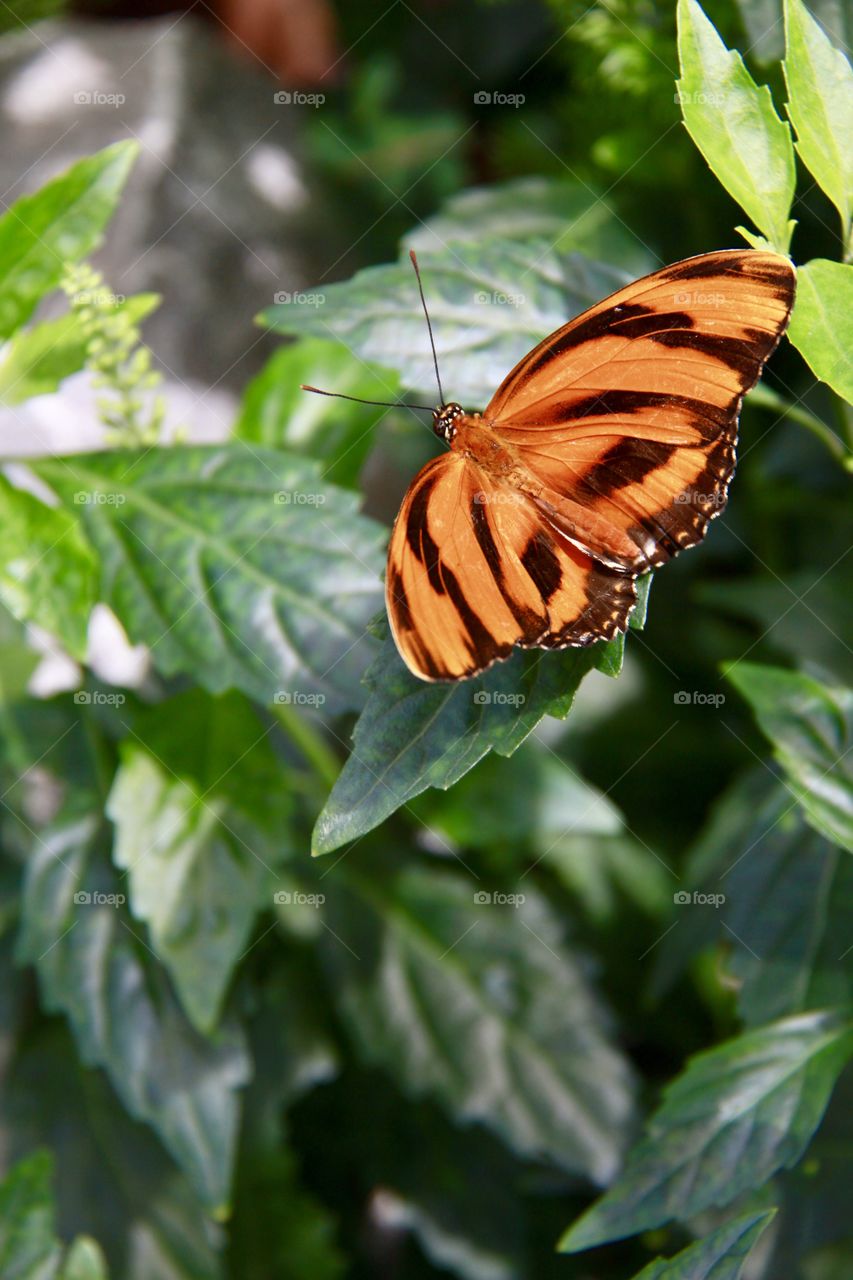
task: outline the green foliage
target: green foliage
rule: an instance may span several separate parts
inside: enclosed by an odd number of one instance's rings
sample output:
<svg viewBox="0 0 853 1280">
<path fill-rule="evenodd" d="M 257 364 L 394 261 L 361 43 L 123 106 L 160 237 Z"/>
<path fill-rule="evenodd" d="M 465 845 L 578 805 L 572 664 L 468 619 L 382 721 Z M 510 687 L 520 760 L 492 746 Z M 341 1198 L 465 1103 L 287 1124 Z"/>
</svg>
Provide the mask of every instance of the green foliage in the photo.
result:
<svg viewBox="0 0 853 1280">
<path fill-rule="evenodd" d="M 744 1268 L 754 1245 L 766 1229 L 772 1219 L 773 1213 L 747 1215 L 731 1221 L 669 1260 L 657 1260 L 642 1271 L 634 1280 L 737 1280 L 744 1275 Z"/>
<path fill-rule="evenodd" d="M 66 263 L 79 261 L 93 252 L 115 208 L 137 152 L 136 143 L 121 142 L 77 163 L 34 195 L 20 198 L 0 217 L 0 338 L 8 338 L 28 320 L 40 299 L 60 283 Z"/>
<path fill-rule="evenodd" d="M 54 1207 L 51 1192 L 52 1161 L 47 1152 L 38 1152 L 15 1166 L 0 1187 L 0 1263 L 2 1274 L 10 1280 L 108 1280 L 106 1265 L 100 1249 L 95 1241 L 83 1236 L 78 1237 L 65 1252 L 54 1234 Z"/>
<path fill-rule="evenodd" d="M 678 40 L 681 77 L 678 83 L 679 99 L 686 129 L 717 178 L 752 219 L 771 247 L 781 253 L 787 253 L 794 224 L 787 220 L 795 189 L 794 153 L 788 126 L 778 116 L 767 86 L 758 87 L 746 68 L 739 53 L 727 49 L 696 0 L 678 0 Z M 755 236 L 745 236 L 752 243 L 757 243 Z"/>
<path fill-rule="evenodd" d="M 831 689 L 809 677 L 784 670 L 741 663 L 730 672 L 730 679 L 751 704 L 761 727 L 773 745 L 776 757 L 785 771 L 790 788 L 811 824 L 831 841 L 853 852 L 853 765 L 847 760 L 853 741 L 853 690 L 846 688 Z"/>
<path fill-rule="evenodd" d="M 212 447 L 165 442 L 139 326 L 158 299 L 112 297 L 87 262 L 117 201 L 135 150 L 125 142 L 78 163 L 0 218 L 0 399 L 12 408 L 86 368 L 104 391 L 105 452 L 34 459 L 0 481 L 0 799 L 0 1011 L 8 1103 L 0 1129 L 8 1170 L 0 1191 L 0 1270 L 4 1276 L 147 1280 L 455 1275 L 470 1280 L 597 1276 L 602 1280 L 840 1280 L 852 1267 L 848 1214 L 853 986 L 848 927 L 853 907 L 849 507 L 850 421 L 850 73 L 824 9 L 786 0 L 784 66 L 755 66 L 733 5 L 715 8 L 720 34 L 693 0 L 668 13 L 637 0 L 594 6 L 551 0 L 558 28 L 546 34 L 544 9 L 450 8 L 437 59 L 422 57 L 423 27 L 403 70 L 382 42 L 412 11 L 367 9 L 351 37 L 356 77 L 306 128 L 306 157 L 329 199 L 311 203 L 338 282 L 289 296 L 261 318 L 289 337 L 245 391 L 230 440 Z M 762 238 L 787 253 L 796 209 L 799 292 L 789 336 L 744 412 L 742 461 L 731 504 L 703 548 L 659 575 L 647 617 L 648 578 L 627 637 L 585 650 L 521 652 L 473 681 L 429 685 L 409 675 L 381 621 L 384 523 L 434 441 L 409 412 L 302 394 L 301 382 L 367 400 L 435 402 L 434 370 L 408 248 L 418 249 L 447 393 L 482 408 L 512 364 L 547 333 L 633 275 L 730 240 L 733 197 Z M 83 663 L 94 602 L 109 604 L 131 641 L 148 646 L 152 670 L 136 693 L 96 684 L 45 700 L 26 693 L 34 662 L 23 624 L 35 624 Z M 523 88 L 524 112 L 466 100 L 450 49 L 482 70 L 481 89 Z M 47 320 L 35 309 L 65 281 L 72 308 Z M 553 1254 L 560 1230 L 564 1252 L 611 1243 L 594 1261 Z"/>
<path fill-rule="evenodd" d="M 801 1156 L 820 1121 L 837 1077 L 853 1055 L 853 1022 L 831 1013 L 812 1013 L 749 1031 L 690 1060 L 683 1074 L 667 1088 L 662 1104 L 649 1121 L 647 1134 L 634 1149 L 613 1187 L 562 1237 L 561 1248 L 572 1252 L 660 1225 L 675 1217 L 686 1219 L 712 1206 L 725 1206 L 742 1194 L 760 1186 L 779 1169 L 794 1164 Z"/>
</svg>

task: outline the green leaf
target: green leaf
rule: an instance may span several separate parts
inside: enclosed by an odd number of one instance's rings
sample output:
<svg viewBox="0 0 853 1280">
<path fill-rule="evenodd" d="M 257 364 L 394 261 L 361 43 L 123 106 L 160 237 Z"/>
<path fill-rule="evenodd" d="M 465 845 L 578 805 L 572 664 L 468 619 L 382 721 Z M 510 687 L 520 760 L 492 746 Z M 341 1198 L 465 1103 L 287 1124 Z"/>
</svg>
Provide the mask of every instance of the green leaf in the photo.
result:
<svg viewBox="0 0 853 1280">
<path fill-rule="evenodd" d="M 728 669 L 728 678 L 750 704 L 763 731 L 774 747 L 774 753 L 784 770 L 792 793 L 799 801 L 809 822 L 831 841 L 853 852 L 853 762 L 848 758 L 853 737 L 853 691 L 846 688 L 831 688 L 808 676 L 778 668 L 742 662 Z"/>
<path fill-rule="evenodd" d="M 458 244 L 438 251 L 425 251 L 419 259 L 446 395 L 483 408 L 507 373 L 536 343 L 584 309 L 626 283 L 627 275 L 577 254 L 560 254 L 547 239 L 515 243 L 503 239 Z M 259 318 L 278 332 L 336 338 L 358 356 L 399 370 L 403 386 L 432 398 L 436 395 L 435 376 L 427 331 L 412 265 L 407 256 L 400 263 L 365 269 L 348 281 L 325 287 L 322 304 L 312 308 L 292 304 L 272 307 Z"/>
<path fill-rule="evenodd" d="M 49 506 L 31 493 L 13 486 L 4 475 L 0 475 L 0 523 L 3 529 L 0 559 L 0 600 L 17 620 L 36 623 L 61 640 L 72 656 L 82 661 L 86 654 L 88 620 L 97 598 L 97 565 L 91 549 L 81 533 L 78 521 L 63 509 Z"/>
<path fill-rule="evenodd" d="M 51 1191 L 52 1161 L 48 1152 L 38 1152 L 17 1164 L 0 1186 L 0 1272 L 5 1280 L 50 1280 L 58 1275 L 61 1250 L 54 1236 L 54 1212 Z"/>
<path fill-rule="evenodd" d="M 786 53 L 783 65 L 788 93 L 787 111 L 797 134 L 797 150 L 804 164 L 839 211 L 845 242 L 849 231 L 853 198 L 853 69 L 841 50 L 835 48 L 819 24 L 800 0 L 785 0 Z"/>
<path fill-rule="evenodd" d="M 148 923 L 152 946 L 170 974 L 189 1020 L 203 1033 L 211 1033 L 219 1020 L 222 1002 L 235 965 L 245 951 L 258 910 L 272 907 L 277 865 L 295 840 L 288 828 L 288 806 L 283 791 L 283 771 L 269 745 L 268 732 L 238 694 L 215 700 L 194 690 L 160 704 L 135 723 L 132 736 L 121 745 L 122 760 L 105 808 L 116 827 L 113 862 L 128 873 L 130 908 L 135 917 Z"/>
<path fill-rule="evenodd" d="M 385 530 L 357 512 L 357 497 L 320 481 L 319 465 L 303 458 L 237 443 L 218 447 L 182 447 L 40 460 L 33 466 L 69 506 L 72 502 L 102 563 L 101 597 L 111 606 L 133 641 L 148 644 L 157 667 L 166 675 L 187 673 L 213 694 L 235 687 L 265 703 L 297 697 L 333 713 L 361 702 L 360 675 L 372 644 L 364 629 L 382 604 L 380 576 Z"/>
<path fill-rule="evenodd" d="M 99 1245 L 93 1240 L 87 1237 L 78 1237 L 71 1246 L 68 1252 L 62 1272 L 62 1280 L 109 1280 L 105 1260 Z"/>
<path fill-rule="evenodd" d="M 7 345 L 0 368 L 0 402 L 13 407 L 31 397 L 54 392 L 62 380 L 83 368 L 87 360 L 89 340 L 83 333 L 79 313 L 71 312 L 58 318 L 18 331 Z M 159 294 L 139 294 L 124 300 L 115 310 L 125 312 L 133 323 L 140 323 L 159 303 Z"/>
<path fill-rule="evenodd" d="M 797 295 L 788 331 L 788 338 L 800 352 L 817 378 L 826 383 L 848 402 L 853 403 L 853 265 L 821 259 L 814 259 L 797 269 Z"/>
<path fill-rule="evenodd" d="M 389 411 L 342 400 L 331 401 L 301 390 L 301 383 L 368 400 L 395 401 L 399 388 L 395 374 L 357 360 L 340 344 L 322 339 L 307 339 L 278 350 L 246 390 L 234 432 L 237 437 L 253 444 L 283 449 L 320 460 L 324 465 L 320 478 L 347 487 L 356 487 L 360 471 L 372 444 L 376 425 Z"/>
<path fill-rule="evenodd" d="M 710 1207 L 727 1205 L 741 1194 L 759 1187 L 777 1171 L 799 1160 L 823 1114 L 838 1075 L 853 1053 L 853 1023 L 839 1013 L 822 1011 L 787 1019 L 743 1034 L 690 1060 L 684 1072 L 666 1089 L 663 1102 L 649 1122 L 646 1135 L 630 1154 L 618 1181 L 563 1235 L 559 1249 L 572 1253 L 662 1225 L 672 1219 L 683 1220 Z"/>
<path fill-rule="evenodd" d="M 355 727 L 353 749 L 316 823 L 311 847 L 316 855 L 326 853 L 363 835 L 428 787 L 449 788 L 491 750 L 510 756 L 546 713 L 565 718 L 581 679 L 595 662 L 596 648 L 546 653 L 520 651 L 475 679 L 448 683 L 427 683 L 417 679 L 405 667 L 390 635 L 365 680 L 370 690 L 367 703 Z"/>
<path fill-rule="evenodd" d="M 686 129 L 716 177 L 758 227 L 773 248 L 787 254 L 794 223 L 787 221 L 795 190 L 795 161 L 789 126 L 778 117 L 768 87 L 756 85 L 737 51 L 727 49 L 696 0 L 678 0 L 678 48 L 681 73 L 678 96 Z"/>
<path fill-rule="evenodd" d="M 48 1148 L 54 1156 L 57 1210 L 64 1232 L 81 1229 L 94 1235 L 116 1262 L 115 1275 L 122 1280 L 152 1280 L 152 1267 L 158 1280 L 223 1280 L 216 1253 L 222 1248 L 221 1229 L 202 1211 L 187 1182 L 149 1128 L 131 1120 L 101 1072 L 82 1069 L 66 1026 L 56 1018 L 31 1020 L 26 1035 L 20 1036 L 4 1082 L 3 1144 L 13 1152 L 32 1151 L 36 1145 Z M 92 1253 L 92 1240 L 78 1236 L 65 1264 Z M 12 1044 L 18 1038 L 7 1020 L 4 1030 Z"/>
<path fill-rule="evenodd" d="M 549 1161 L 603 1184 L 615 1173 L 633 1113 L 629 1065 L 606 1034 L 607 1019 L 587 981 L 582 960 L 565 947 L 557 919 L 535 891 L 524 886 L 523 900 L 514 906 L 480 902 L 481 885 L 439 872 L 408 870 L 395 876 L 347 877 L 339 876 L 322 912 L 328 921 L 321 945 L 329 968 L 331 992 L 359 1053 L 367 1063 L 384 1067 L 409 1095 L 432 1095 L 458 1123 L 478 1122 L 495 1131 L 515 1152 Z"/>
<path fill-rule="evenodd" d="M 420 254 L 465 241 L 483 241 L 493 237 L 517 242 L 525 240 L 546 240 L 562 253 L 580 252 L 589 258 L 619 266 L 639 277 L 655 268 L 647 248 L 626 227 L 600 193 L 583 182 L 565 179 L 525 177 L 492 186 L 468 189 L 451 197 L 437 214 L 420 224 L 403 239 L 404 248 L 413 248 Z"/>
<path fill-rule="evenodd" d="M 203 1039 L 186 1021 L 159 966 L 151 963 L 151 951 L 139 943 L 123 914 L 120 887 L 106 859 L 98 853 L 99 819 L 87 809 L 85 794 L 76 794 L 75 805 L 84 811 L 65 814 L 33 844 L 27 864 L 18 959 L 36 966 L 45 1009 L 67 1015 L 85 1063 L 104 1068 L 130 1115 L 153 1126 L 206 1205 L 220 1215 L 227 1203 L 238 1116 L 238 1092 L 247 1080 L 248 1064 L 240 1031 L 233 1025 L 225 1025 L 214 1038 Z"/>
<path fill-rule="evenodd" d="M 76 163 L 33 195 L 20 198 L 0 218 L 0 339 L 7 338 L 25 323 L 42 297 L 58 285 L 66 262 L 77 261 L 90 255 L 100 242 L 101 236 L 115 209 L 138 150 L 136 142 L 124 140 Z"/>
<path fill-rule="evenodd" d="M 678 889 L 699 900 L 676 907 L 674 924 L 659 947 L 654 986 L 657 998 L 697 951 L 715 945 L 725 948 L 724 966 L 737 988 L 739 1013 L 752 1026 L 811 1009 L 853 1004 L 853 971 L 849 962 L 849 918 L 853 903 L 853 861 L 808 826 L 800 809 L 780 780 L 764 770 L 745 776 L 729 789 L 688 857 Z M 725 902 L 714 907 L 707 905 L 710 895 L 724 895 Z"/>
<path fill-rule="evenodd" d="M 744 1273 L 744 1267 L 753 1247 L 773 1218 L 775 1210 L 763 1213 L 746 1215 L 732 1220 L 682 1251 L 671 1259 L 659 1259 L 646 1266 L 634 1280 L 738 1280 Z"/>
<path fill-rule="evenodd" d="M 736 850 L 744 852 L 721 883 L 727 897 L 721 916 L 731 946 L 727 967 L 739 987 L 738 1004 L 743 1020 L 752 1025 L 808 1009 L 853 1004 L 853 968 L 850 963 L 849 923 L 853 909 L 853 860 L 806 825 L 786 790 L 776 785 L 771 800 L 753 820 L 751 828 Z M 739 855 L 730 848 L 724 856 L 727 867 Z"/>
</svg>

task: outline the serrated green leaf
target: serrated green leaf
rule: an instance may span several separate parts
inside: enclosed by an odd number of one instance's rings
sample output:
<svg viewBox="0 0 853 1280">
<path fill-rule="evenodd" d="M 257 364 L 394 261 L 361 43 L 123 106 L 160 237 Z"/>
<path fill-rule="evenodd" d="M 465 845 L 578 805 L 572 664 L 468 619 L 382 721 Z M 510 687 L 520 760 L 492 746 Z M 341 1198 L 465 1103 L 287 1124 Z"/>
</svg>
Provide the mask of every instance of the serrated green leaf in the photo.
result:
<svg viewBox="0 0 853 1280">
<path fill-rule="evenodd" d="M 356 496 L 321 481 L 319 465 L 304 458 L 236 443 L 217 447 L 174 447 L 141 453 L 120 452 L 40 460 L 33 467 L 78 514 L 102 565 L 101 596 L 113 609 L 133 641 L 149 645 L 155 664 L 167 675 L 187 673 L 214 694 L 234 687 L 270 705 L 276 697 L 298 696 L 332 714 L 362 702 L 360 678 L 373 643 L 364 630 L 382 603 L 380 576 L 385 529 L 358 513 Z"/>
<path fill-rule="evenodd" d="M 59 283 L 65 264 L 87 257 L 97 247 L 104 229 L 115 209 L 138 150 L 136 142 L 124 140 L 80 161 L 32 195 L 20 198 L 0 218 L 0 339 L 6 339 L 29 318 L 39 300 Z"/>
<path fill-rule="evenodd" d="M 826 383 L 847 401 L 853 404 L 853 265 L 821 259 L 814 259 L 797 269 L 797 295 L 788 331 L 788 338 L 800 352 L 817 378 Z"/>
<path fill-rule="evenodd" d="M 824 1112 L 836 1080 L 853 1053 L 853 1022 L 841 1012 L 821 1011 L 787 1019 L 741 1035 L 691 1059 L 682 1074 L 666 1089 L 663 1102 L 648 1124 L 646 1135 L 630 1154 L 622 1173 L 608 1192 L 563 1235 L 559 1248 L 572 1253 L 661 1225 L 673 1219 L 683 1220 L 712 1206 L 725 1206 L 742 1193 L 759 1187 L 779 1169 L 792 1166 L 801 1157 Z"/>
<path fill-rule="evenodd" d="M 238 1093 L 249 1073 L 241 1031 L 232 1024 L 224 1025 L 215 1037 L 204 1039 L 186 1021 L 159 966 L 151 963 L 151 951 L 138 942 L 121 909 L 121 886 L 97 846 L 102 837 L 98 815 L 87 809 L 84 794 L 75 796 L 75 805 L 84 811 L 64 814 L 34 845 L 27 862 L 18 960 L 36 966 L 45 1009 L 67 1015 L 84 1062 L 104 1068 L 130 1115 L 152 1126 L 209 1209 L 221 1214 L 227 1204 L 238 1117 Z"/>
<path fill-rule="evenodd" d="M 501 238 L 424 252 L 419 261 L 446 395 L 482 409 L 510 369 L 539 341 L 574 316 L 627 282 L 626 274 L 575 253 L 561 254 L 545 239 L 516 244 Z M 429 340 L 414 274 L 408 255 L 398 264 L 368 268 L 347 281 L 324 288 L 322 305 L 312 308 L 290 304 L 273 307 L 262 313 L 260 320 L 279 332 L 337 338 L 359 357 L 399 370 L 402 385 L 432 399 L 437 395 Z"/>
<path fill-rule="evenodd" d="M 850 911 L 853 906 L 853 864 L 847 854 L 812 830 L 781 780 L 763 770 L 740 779 L 724 796 L 687 859 L 678 889 L 699 899 L 676 908 L 674 923 L 659 949 L 653 986 L 657 999 L 696 952 L 716 944 L 724 949 L 723 965 L 737 988 L 739 1014 L 752 1027 L 809 1009 L 853 1004 L 853 974 L 847 953 Z M 711 895 L 723 895 L 724 902 L 710 907 Z"/>
<path fill-rule="evenodd" d="M 0 402 L 14 406 L 33 396 L 51 393 L 56 390 L 62 380 L 83 368 L 87 358 L 89 340 L 83 331 L 79 314 L 72 312 L 57 318 L 18 331 L 7 345 L 0 367 Z M 116 312 L 124 312 L 134 324 L 140 322 L 159 304 L 159 294 L 139 294 L 126 299 L 116 307 Z"/>
<path fill-rule="evenodd" d="M 785 0 L 786 53 L 783 65 L 788 93 L 787 111 L 797 135 L 796 148 L 804 164 L 839 211 L 845 241 L 848 236 L 853 202 L 853 69 L 841 50 L 834 48 L 823 29 L 800 0 Z"/>
<path fill-rule="evenodd" d="M 523 901 L 514 906 L 476 900 L 484 891 L 476 881 L 414 869 L 395 876 L 392 884 L 372 878 L 339 875 L 322 911 L 329 924 L 322 936 L 322 950 L 329 968 L 331 992 L 359 1052 L 368 1063 L 384 1067 L 410 1095 L 432 1095 L 456 1122 L 484 1124 L 520 1154 L 547 1160 L 604 1184 L 617 1169 L 633 1112 L 631 1073 L 626 1060 L 609 1040 L 606 1016 L 585 977 L 583 962 L 563 944 L 560 923 L 534 889 L 521 885 Z"/>
<path fill-rule="evenodd" d="M 678 45 L 681 77 L 678 83 L 679 99 L 686 129 L 717 178 L 753 221 L 777 252 L 787 254 L 794 223 L 787 221 L 795 190 L 795 161 L 789 126 L 778 117 L 768 87 L 756 85 L 737 51 L 727 49 L 696 0 L 678 0 Z"/>
<path fill-rule="evenodd" d="M 831 688 L 805 675 L 784 669 L 742 662 L 728 670 L 728 678 L 750 704 L 763 731 L 774 747 L 774 754 L 784 769 L 792 794 L 799 800 L 807 819 L 818 832 L 853 853 L 853 762 L 848 758 L 853 737 L 853 691 L 846 688 Z"/>
<path fill-rule="evenodd" d="M 361 836 L 429 787 L 448 789 L 490 750 L 510 756 L 546 713 L 564 718 L 583 675 L 593 667 L 596 647 L 548 653 L 521 651 L 473 680 L 430 684 L 417 679 L 406 669 L 390 635 L 366 678 L 370 693 L 353 735 L 353 749 L 317 821 L 312 840 L 313 852 L 321 855 Z"/>
<path fill-rule="evenodd" d="M 300 390 L 303 383 L 341 394 L 369 400 L 395 401 L 399 393 L 398 379 L 393 372 L 355 360 L 341 344 L 318 338 L 299 341 L 276 352 L 246 390 L 233 434 L 252 444 L 284 449 L 322 461 L 321 479 L 348 487 L 356 487 L 361 468 L 372 444 L 375 427 L 389 410 L 340 400 L 331 400 Z"/>
<path fill-rule="evenodd" d="M 634 1280 L 738 1280 L 744 1273 L 744 1267 L 753 1247 L 775 1215 L 771 1212 L 745 1215 L 729 1222 L 667 1260 L 659 1259 L 646 1266 Z"/>
<path fill-rule="evenodd" d="M 0 475 L 0 523 L 3 529 L 0 558 L 0 600 L 19 621 L 36 623 L 61 640 L 72 656 L 82 661 L 86 653 L 88 620 L 97 598 L 97 564 L 74 516 L 60 508 L 51 507 L 30 493 L 12 485 L 4 475 Z"/>
<path fill-rule="evenodd" d="M 128 873 L 130 910 L 148 925 L 152 946 L 170 974 L 188 1017 L 204 1035 L 214 1030 L 234 967 L 245 951 L 258 911 L 272 907 L 277 865 L 293 848 L 283 773 L 268 743 L 268 732 L 238 694 L 215 700 L 195 690 L 166 701 L 136 721 L 132 735 L 122 744 L 122 758 L 105 809 L 116 828 L 113 862 Z"/>
<path fill-rule="evenodd" d="M 188 1280 L 224 1280 L 218 1258 L 222 1248 L 222 1230 L 204 1212 L 183 1176 L 150 1129 L 132 1120 L 112 1090 L 104 1073 L 81 1068 L 69 1031 L 60 1019 L 38 1019 L 18 1041 L 4 1083 L 3 1143 L 11 1152 L 28 1151 L 43 1145 L 54 1155 L 57 1212 L 65 1230 L 83 1226 L 118 1263 L 117 1280 Z M 4 1030 L 11 1046 L 16 1037 L 7 1020 Z M 8 991 L 9 974 L 3 973 Z"/>
<path fill-rule="evenodd" d="M 404 248 L 413 248 L 420 254 L 465 241 L 482 241 L 494 236 L 513 241 L 546 240 L 562 253 L 580 252 L 589 258 L 619 266 L 639 277 L 654 269 L 655 264 L 646 246 L 630 232 L 601 195 L 588 185 L 574 180 L 536 177 L 524 177 L 492 186 L 472 188 L 457 194 L 446 201 L 439 212 L 412 230 L 403 240 Z"/>
</svg>

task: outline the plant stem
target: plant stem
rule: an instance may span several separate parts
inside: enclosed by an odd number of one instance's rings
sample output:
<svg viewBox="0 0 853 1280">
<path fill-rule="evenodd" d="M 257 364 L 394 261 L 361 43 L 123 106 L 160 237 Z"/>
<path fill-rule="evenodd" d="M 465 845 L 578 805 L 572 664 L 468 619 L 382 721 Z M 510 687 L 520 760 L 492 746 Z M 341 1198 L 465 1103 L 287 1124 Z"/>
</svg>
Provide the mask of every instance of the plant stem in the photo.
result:
<svg viewBox="0 0 853 1280">
<path fill-rule="evenodd" d="M 781 416 L 788 417 L 804 426 L 819 438 L 839 461 L 848 466 L 849 453 L 843 439 L 825 423 L 800 405 L 791 404 L 775 392 L 763 386 L 758 386 L 749 393 L 748 399 L 750 403 L 777 413 Z"/>
<path fill-rule="evenodd" d="M 285 732 L 326 785 L 332 788 L 341 769 L 338 760 L 319 734 L 291 705 L 276 703 L 274 707 L 274 713 Z"/>
</svg>

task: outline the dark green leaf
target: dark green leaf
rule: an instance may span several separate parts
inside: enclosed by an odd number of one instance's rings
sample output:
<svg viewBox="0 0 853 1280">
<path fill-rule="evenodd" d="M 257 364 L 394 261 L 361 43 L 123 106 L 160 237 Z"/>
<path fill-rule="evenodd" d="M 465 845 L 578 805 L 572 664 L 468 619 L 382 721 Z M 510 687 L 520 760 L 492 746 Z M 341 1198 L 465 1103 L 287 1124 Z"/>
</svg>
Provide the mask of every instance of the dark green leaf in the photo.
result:
<svg viewBox="0 0 853 1280">
<path fill-rule="evenodd" d="M 341 394 L 371 400 L 396 401 L 399 388 L 395 374 L 356 359 L 340 344 L 322 339 L 309 339 L 279 349 L 247 388 L 235 429 L 235 436 L 252 444 L 283 449 L 323 461 L 322 480 L 348 487 L 356 487 L 359 474 L 372 443 L 375 427 L 388 410 L 322 397 L 300 390 L 303 383 Z"/>
<path fill-rule="evenodd" d="M 636 1276 L 634 1280 L 738 1280 L 744 1273 L 744 1267 L 753 1247 L 773 1218 L 773 1212 L 746 1215 L 732 1220 L 668 1260 L 657 1259 Z"/>
<path fill-rule="evenodd" d="M 775 755 L 785 771 L 792 793 L 799 801 L 809 822 L 830 840 L 853 852 L 853 761 L 848 758 L 853 740 L 853 691 L 846 688 L 831 688 L 805 675 L 778 668 L 742 662 L 729 669 L 728 678 L 749 702 L 763 731 L 773 745 Z"/>
<path fill-rule="evenodd" d="M 692 1059 L 683 1073 L 666 1089 L 663 1102 L 650 1120 L 646 1135 L 630 1154 L 624 1169 L 611 1189 L 565 1233 L 559 1248 L 571 1253 L 649 1229 L 674 1219 L 683 1220 L 710 1207 L 727 1205 L 743 1192 L 759 1187 L 777 1171 L 798 1161 L 820 1121 L 840 1071 L 853 1054 L 853 1022 L 838 1012 L 818 1012 L 787 1019 L 743 1034 Z"/>
<path fill-rule="evenodd" d="M 676 907 L 674 925 L 659 948 L 655 980 L 658 996 L 696 951 L 716 944 L 725 948 L 725 967 L 738 984 L 740 1014 L 752 1026 L 815 1008 L 853 1004 L 853 974 L 849 958 L 849 916 L 853 903 L 853 865 L 847 855 L 808 827 L 797 804 L 778 779 L 763 771 L 741 779 L 727 793 L 689 856 L 678 887 L 691 901 Z M 725 900 L 715 906 L 707 905 L 720 894 Z"/>
<path fill-rule="evenodd" d="M 625 225 L 601 195 L 585 182 L 565 179 L 526 177 L 493 186 L 469 189 L 450 198 L 439 212 L 406 236 L 404 244 L 421 254 L 464 241 L 483 241 L 492 237 L 515 241 L 545 239 L 562 253 L 576 251 L 596 260 L 619 266 L 639 277 L 654 268 L 648 249 Z"/>
<path fill-rule="evenodd" d="M 68 1016 L 85 1063 L 104 1067 L 129 1113 L 152 1125 L 209 1208 L 221 1213 L 227 1201 L 238 1114 L 238 1091 L 247 1080 L 248 1066 L 241 1035 L 233 1025 L 225 1025 L 215 1038 L 204 1039 L 188 1025 L 160 968 L 150 963 L 150 952 L 138 942 L 121 909 L 121 885 L 97 850 L 99 822 L 88 812 L 64 816 L 37 841 L 28 858 L 18 959 L 36 965 L 45 1007 Z M 78 795 L 75 804 L 83 806 L 86 797 Z"/>
<path fill-rule="evenodd" d="M 383 528 L 357 513 L 355 496 L 320 481 L 318 464 L 299 457 L 236 443 L 219 447 L 175 447 L 134 454 L 122 452 L 40 460 L 35 468 L 68 504 L 76 503 L 87 534 L 102 561 L 102 597 L 111 605 L 133 641 L 146 642 L 158 667 L 166 674 L 188 673 L 214 694 L 235 686 L 264 703 L 297 696 L 332 713 L 360 702 L 359 680 L 371 642 L 364 628 L 380 607 Z"/>
<path fill-rule="evenodd" d="M 566 717 L 580 681 L 595 661 L 596 648 L 548 653 L 521 651 L 475 679 L 450 683 L 424 683 L 407 671 L 390 636 L 366 677 L 370 691 L 367 704 L 355 728 L 353 750 L 317 822 L 312 843 L 315 854 L 326 853 L 366 833 L 428 787 L 449 788 L 490 750 L 510 756 L 545 714 Z"/>
<path fill-rule="evenodd" d="M 510 369 L 542 338 L 626 282 L 625 274 L 576 254 L 560 254 L 548 240 L 516 243 L 503 239 L 459 244 L 436 251 L 425 251 L 419 260 L 446 394 L 472 408 L 484 406 Z M 321 305 L 311 308 L 287 303 L 265 311 L 261 319 L 279 332 L 337 338 L 359 357 L 398 369 L 404 386 L 430 397 L 436 396 L 435 377 L 427 332 L 412 266 L 407 256 L 401 263 L 365 269 L 348 281 L 326 287 Z"/>
<path fill-rule="evenodd" d="M 727 49 L 696 0 L 678 0 L 678 45 L 681 76 L 678 95 L 686 129 L 719 181 L 740 205 L 776 251 L 787 254 L 794 223 L 787 221 L 795 189 L 795 161 L 789 126 L 778 117 L 768 87 L 756 85 L 738 52 Z"/>
<path fill-rule="evenodd" d="M 614 1174 L 632 1118 L 632 1086 L 627 1062 L 608 1039 L 606 1019 L 587 981 L 582 961 L 564 946 L 558 922 L 534 889 L 525 886 L 514 906 L 500 902 L 479 884 L 441 873 L 418 870 L 400 873 L 389 888 L 372 878 L 345 879 L 350 892 L 328 892 L 324 913 L 323 951 L 330 969 L 332 994 L 363 1059 L 390 1072 L 409 1094 L 434 1096 L 456 1121 L 485 1124 L 520 1154 L 542 1158 L 603 1184 Z"/>
<path fill-rule="evenodd" d="M 0 217 L 0 339 L 6 339 L 29 318 L 39 300 L 59 283 L 65 264 L 87 257 L 98 245 L 103 231 L 114 211 L 138 150 L 136 142 L 124 140 L 80 161 L 36 193 L 19 199 Z"/>
<path fill-rule="evenodd" d="M 289 829 L 283 771 L 269 745 L 268 732 L 238 694 L 213 700 L 196 689 L 159 705 L 138 721 L 122 748 L 122 759 L 105 809 L 116 828 L 113 862 L 128 873 L 130 910 L 148 925 L 153 948 L 169 972 L 188 1017 L 202 1033 L 214 1030 L 234 967 L 245 951 L 258 910 L 272 907 L 277 865 L 293 849 L 294 837 Z"/>
</svg>

